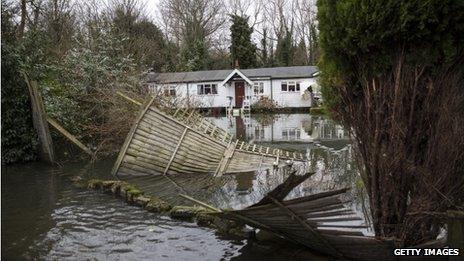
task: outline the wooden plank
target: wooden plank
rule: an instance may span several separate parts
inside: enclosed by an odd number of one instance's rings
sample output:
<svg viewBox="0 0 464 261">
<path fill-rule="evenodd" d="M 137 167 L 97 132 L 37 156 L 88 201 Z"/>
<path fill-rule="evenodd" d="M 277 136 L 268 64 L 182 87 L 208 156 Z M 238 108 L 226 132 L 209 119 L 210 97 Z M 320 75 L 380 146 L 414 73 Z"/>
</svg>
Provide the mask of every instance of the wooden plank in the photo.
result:
<svg viewBox="0 0 464 261">
<path fill-rule="evenodd" d="M 231 159 L 235 151 L 237 145 L 238 140 L 234 143 L 233 144 L 231 139 L 226 149 L 225 150 L 222 158 L 218 165 L 215 175 L 216 176 L 221 176 L 226 172 L 229 162 L 230 164 L 230 159 Z"/>
<path fill-rule="evenodd" d="M 177 117 L 176 116 L 180 110 L 180 107 L 178 107 L 173 115 L 173 117 Z"/>
<path fill-rule="evenodd" d="M 266 196 L 268 197 L 272 200 L 275 205 L 276 205 L 285 212 L 293 219 L 300 223 L 303 227 L 305 229 L 309 232 L 311 236 L 317 238 L 318 241 L 322 243 L 331 251 L 334 256 L 338 256 L 341 257 L 342 255 L 339 251 L 332 246 L 329 242 L 307 223 L 303 220 L 291 210 L 285 206 L 280 202 L 274 198 L 270 196 Z"/>
<path fill-rule="evenodd" d="M 205 203 L 191 197 L 187 195 L 183 194 L 180 194 L 178 195 L 186 199 L 196 203 L 215 212 L 219 212 L 218 213 L 222 212 L 221 210 Z"/>
<path fill-rule="evenodd" d="M 213 129 L 209 135 L 213 137 L 215 132 L 217 128 L 217 126 L 216 125 L 212 125 L 214 126 Z"/>
<path fill-rule="evenodd" d="M 86 153 L 92 156 L 94 155 L 93 152 L 82 143 L 70 133 L 65 129 L 56 121 L 53 119 L 49 117 L 47 117 L 47 121 L 58 131 L 69 140 L 81 149 Z"/>
<path fill-rule="evenodd" d="M 175 157 L 181 145 L 186 134 L 189 129 L 188 127 L 185 127 L 184 131 L 181 137 L 180 138 L 176 148 L 175 149 L 172 155 L 170 160 L 167 165 L 165 170 L 164 171 L 163 175 L 166 175 L 171 165 L 171 164 Z"/>
<path fill-rule="evenodd" d="M 153 102 L 155 98 L 156 97 L 152 97 L 151 99 L 147 101 L 144 105 L 144 107 L 140 112 L 127 136 L 114 165 L 112 171 L 112 175 L 116 175 L 118 170 L 120 167 L 123 159 L 132 139 L 140 121 L 141 121 L 143 117 L 150 107 Z"/>
<path fill-rule="evenodd" d="M 211 138 L 210 136 L 203 133 L 194 129 L 189 129 L 193 132 L 197 133 L 202 136 L 213 142 L 223 146 L 225 145 L 222 141 Z M 171 117 L 163 113 L 157 109 L 155 108 L 151 108 L 151 110 L 156 112 L 161 116 L 167 119 L 180 124 L 182 125 L 186 125 Z"/>
<path fill-rule="evenodd" d="M 46 114 L 43 105 L 43 101 L 37 85 L 37 81 L 30 81 L 27 75 L 23 71 L 23 76 L 28 88 L 30 96 L 32 111 L 33 121 L 33 125 L 37 133 L 39 139 L 40 145 L 40 158 L 44 161 L 49 163 L 53 163 L 55 159 L 55 155 L 53 146 L 53 142 L 50 133 L 48 125 L 46 119 Z"/>
<path fill-rule="evenodd" d="M 188 125 L 189 123 L 189 121 L 193 115 L 194 115 L 195 111 L 193 108 L 190 114 L 189 114 L 185 120 L 185 124 Z"/>
<path fill-rule="evenodd" d="M 115 93 L 122 97 L 131 102 L 135 104 L 135 105 L 142 106 L 142 103 L 141 102 L 131 98 L 132 97 L 130 97 L 119 91 L 118 91 Z"/>
</svg>

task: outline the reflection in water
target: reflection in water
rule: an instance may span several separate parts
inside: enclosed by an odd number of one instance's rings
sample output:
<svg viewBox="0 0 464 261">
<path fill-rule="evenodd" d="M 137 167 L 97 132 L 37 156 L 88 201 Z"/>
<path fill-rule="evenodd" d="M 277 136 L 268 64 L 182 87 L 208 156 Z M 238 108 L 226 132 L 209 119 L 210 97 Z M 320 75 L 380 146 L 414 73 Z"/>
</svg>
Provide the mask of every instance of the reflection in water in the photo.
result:
<svg viewBox="0 0 464 261">
<path fill-rule="evenodd" d="M 214 117 L 209 118 L 212 122 L 221 127 L 236 135 L 236 137 L 256 142 L 315 142 L 349 140 L 348 132 L 344 130 L 341 126 L 326 118 L 321 116 L 312 116 L 308 114 L 282 114 L 270 115 L 254 114 L 250 117 Z"/>
<path fill-rule="evenodd" d="M 87 259 L 106 260 L 110 259 L 131 260 L 151 259 L 158 260 L 273 260 L 294 259 L 293 251 L 264 251 L 259 247 L 218 237 L 212 230 L 143 211 L 139 208 L 128 205 L 111 196 L 73 187 L 69 179 L 77 175 L 86 178 L 99 176 L 107 179 L 113 162 L 109 161 L 93 165 L 67 164 L 60 168 L 36 164 L 4 168 L 2 175 L 2 256 L 6 259 Z M 310 154 L 310 161 L 303 167 L 316 172 L 314 176 L 304 182 L 289 194 L 288 199 L 346 186 L 352 187 L 349 197 L 355 200 L 352 207 L 360 214 L 365 213 L 362 185 L 352 157 L 353 151 L 346 132 L 328 119 L 301 114 L 293 114 L 274 117 L 253 117 L 248 119 L 214 118 L 215 121 L 235 134 L 240 134 L 253 142 L 295 150 L 303 150 Z M 289 170 L 262 169 L 256 172 L 225 175 L 221 180 L 220 185 L 213 188 L 204 185 L 211 178 L 187 175 L 176 178 L 177 182 L 191 191 L 202 191 L 205 197 L 198 197 L 222 208 L 241 208 L 255 203 L 286 178 Z M 169 182 L 158 186 L 145 181 L 144 188 L 151 189 L 158 194 L 165 194 L 167 198 L 178 193 Z"/>
<path fill-rule="evenodd" d="M 315 171 L 314 175 L 297 187 L 288 195 L 287 199 L 303 196 L 329 190 L 350 187 L 349 197 L 353 202 L 352 208 L 362 217 L 366 219 L 364 224 L 370 225 L 365 192 L 353 156 L 353 151 L 348 132 L 339 125 L 329 119 L 319 116 L 313 116 L 306 114 L 283 114 L 279 115 L 254 115 L 250 118 L 243 118 L 244 125 L 234 125 L 238 118 L 229 117 L 211 118 L 213 122 L 233 133 L 246 133 L 246 140 L 268 146 L 272 146 L 290 150 L 306 151 L 310 158 L 309 162 L 302 167 L 304 170 Z M 288 174 L 273 170 L 260 170 L 253 174 L 245 173 L 230 175 L 236 178 L 227 183 L 212 196 L 211 202 L 218 207 L 239 209 L 253 204 L 258 201 L 268 192 L 284 181 Z M 372 235 L 371 229 L 363 231 L 367 234 Z"/>
</svg>

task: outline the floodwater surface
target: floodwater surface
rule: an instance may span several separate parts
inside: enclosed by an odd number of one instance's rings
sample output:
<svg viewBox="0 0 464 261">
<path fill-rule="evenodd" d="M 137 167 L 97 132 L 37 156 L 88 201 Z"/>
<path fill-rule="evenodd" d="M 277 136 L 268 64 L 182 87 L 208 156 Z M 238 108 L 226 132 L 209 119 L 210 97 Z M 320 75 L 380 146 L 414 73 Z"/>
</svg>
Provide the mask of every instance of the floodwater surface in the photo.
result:
<svg viewBox="0 0 464 261">
<path fill-rule="evenodd" d="M 2 167 L 2 257 L 6 260 L 224 260 L 300 260 L 301 247 L 287 246 L 277 247 L 260 243 L 223 237 L 211 229 L 198 226 L 194 223 L 170 219 L 166 216 L 147 212 L 138 207 L 129 205 L 115 197 L 75 186 L 71 180 L 77 178 L 108 178 L 114 160 L 107 160 L 93 164 L 75 163 L 52 167 L 39 163 Z M 242 138 L 259 144 L 282 147 L 307 152 L 311 157 L 310 166 L 317 173 L 289 194 L 289 198 L 347 186 L 359 188 L 359 179 L 352 157 L 352 151 L 348 135 L 341 127 L 326 119 L 305 114 L 288 114 L 271 117 L 258 115 L 244 118 L 213 118 L 217 124 Z M 256 173 L 231 175 L 227 183 L 212 194 L 215 206 L 239 208 L 255 203 L 268 191 L 284 180 L 279 176 L 264 170 Z M 363 201 L 357 188 L 350 192 L 354 202 L 352 208 L 362 215 L 365 211 Z M 308 252 L 304 259 L 327 260 L 329 258 Z"/>
</svg>

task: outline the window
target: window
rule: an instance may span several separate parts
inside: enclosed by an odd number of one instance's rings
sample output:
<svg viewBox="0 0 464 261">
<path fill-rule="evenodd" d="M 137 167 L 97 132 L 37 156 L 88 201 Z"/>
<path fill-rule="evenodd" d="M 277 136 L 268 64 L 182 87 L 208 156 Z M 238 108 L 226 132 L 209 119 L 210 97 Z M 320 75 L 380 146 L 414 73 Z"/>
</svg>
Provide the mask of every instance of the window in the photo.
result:
<svg viewBox="0 0 464 261">
<path fill-rule="evenodd" d="M 287 92 L 288 90 L 287 86 L 287 82 L 282 82 L 281 85 L 281 89 L 283 92 Z"/>
<path fill-rule="evenodd" d="M 282 132 L 282 139 L 285 140 L 300 140 L 301 138 L 301 130 L 298 128 L 289 128 L 287 129 L 283 129 Z"/>
<path fill-rule="evenodd" d="M 255 126 L 255 131 L 254 138 L 257 140 L 263 140 L 265 136 L 264 133 L 264 128 L 259 126 Z"/>
<path fill-rule="evenodd" d="M 171 86 L 173 85 L 164 87 L 163 92 L 164 95 L 167 96 L 176 96 L 176 86 Z"/>
<path fill-rule="evenodd" d="M 206 95 L 217 94 L 217 84 L 198 84 L 197 87 L 197 94 L 200 95 Z"/>
<path fill-rule="evenodd" d="M 291 92 L 295 92 L 295 87 L 296 89 L 295 82 L 288 82 L 288 91 Z"/>
<path fill-rule="evenodd" d="M 288 130 L 282 130 L 282 138 L 283 140 L 287 140 L 288 138 Z"/>
<path fill-rule="evenodd" d="M 253 91 L 254 95 L 262 95 L 264 92 L 264 83 L 262 82 L 254 82 L 253 87 Z"/>
<path fill-rule="evenodd" d="M 147 88 L 150 93 L 155 93 L 156 91 L 156 84 L 152 83 L 150 83 L 146 85 Z"/>
<path fill-rule="evenodd" d="M 299 92 L 301 88 L 300 86 L 300 82 L 290 81 L 282 81 L 281 86 L 281 91 L 284 92 Z"/>
</svg>

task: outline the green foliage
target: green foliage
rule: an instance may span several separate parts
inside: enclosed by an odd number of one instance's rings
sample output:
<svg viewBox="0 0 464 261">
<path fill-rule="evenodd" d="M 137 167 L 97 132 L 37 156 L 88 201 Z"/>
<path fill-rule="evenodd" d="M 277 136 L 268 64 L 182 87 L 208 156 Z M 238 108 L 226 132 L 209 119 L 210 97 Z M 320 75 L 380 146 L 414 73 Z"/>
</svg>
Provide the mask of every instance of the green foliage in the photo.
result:
<svg viewBox="0 0 464 261">
<path fill-rule="evenodd" d="M 274 111 L 278 108 L 278 104 L 274 101 L 267 97 L 263 96 L 259 98 L 259 100 L 252 104 L 251 109 L 252 107 L 253 112 L 269 112 Z"/>
<path fill-rule="evenodd" d="M 286 28 L 284 36 L 278 39 L 277 46 L 275 53 L 275 59 L 276 59 L 279 66 L 292 66 L 293 64 L 294 50 L 292 32 L 287 29 Z"/>
<path fill-rule="evenodd" d="M 326 110 L 325 106 L 322 106 L 318 107 L 311 107 L 310 110 L 310 114 L 313 115 L 326 115 L 327 113 L 327 108 Z"/>
<path fill-rule="evenodd" d="M 361 166 L 363 182 L 368 193 L 374 231 L 377 237 L 393 238 L 405 247 L 436 239 L 441 226 L 440 221 L 428 216 L 409 215 L 410 213 L 443 212 L 458 205 L 462 198 L 462 186 L 455 184 L 464 184 L 463 176 L 462 131 L 458 126 L 462 126 L 464 121 L 463 107 L 464 95 L 462 84 L 464 77 L 464 5 L 462 1 L 446 0 L 378 0 L 374 1 L 360 0 L 319 0 L 318 13 L 322 58 L 320 62 L 322 91 L 325 104 L 333 115 L 354 133 L 357 159 Z M 430 192 L 429 187 L 434 187 L 434 192 Z"/>
<path fill-rule="evenodd" d="M 428 1 L 414 0 L 401 1 L 389 0 L 376 1 L 358 0 L 320 0 L 318 4 L 318 13 L 320 36 L 320 42 L 323 52 L 319 66 L 323 72 L 322 79 L 322 90 L 324 97 L 330 108 L 337 108 L 337 90 L 333 88 L 343 82 L 356 81 L 355 71 L 369 71 L 370 76 L 391 68 L 393 57 L 401 51 L 407 54 L 407 63 L 419 63 L 432 65 L 442 63 L 458 55 L 462 55 L 464 43 L 464 18 L 464 5 L 462 1 L 446 0 L 432 0 Z"/>
<path fill-rule="evenodd" d="M 19 50 L 11 45 L 2 43 L 2 48 L 1 52 L 2 58 L 2 63 L 1 67 L 2 71 L 1 78 L 2 83 L 1 94 L 2 98 L 1 103 L 2 108 L 1 113 L 2 137 L 1 141 L 2 153 L 2 164 L 30 161 L 36 159 L 37 138 L 32 123 L 32 116 L 30 102 L 27 87 L 20 73 L 21 67 L 21 58 Z"/>
<path fill-rule="evenodd" d="M 131 56 L 126 56 L 122 49 L 128 39 L 120 39 L 110 33 L 102 34 L 92 47 L 83 46 L 74 48 L 67 53 L 60 62 L 55 64 L 47 78 L 40 82 L 44 96 L 47 114 L 58 120 L 68 131 L 92 144 L 95 147 L 100 138 L 98 132 L 102 125 L 108 123 L 113 104 L 112 98 L 117 90 L 122 90 L 126 92 L 137 93 L 142 91 L 140 73 L 137 66 Z"/>
<path fill-rule="evenodd" d="M 269 65 L 268 44 L 267 46 L 268 39 L 267 41 L 267 30 L 265 27 L 263 30 L 263 37 L 261 40 L 261 47 L 260 58 L 261 66 L 264 67 L 268 67 Z"/>
<path fill-rule="evenodd" d="M 209 67 L 210 62 L 210 58 L 208 52 L 208 48 L 204 40 L 196 40 L 195 42 L 187 44 L 182 50 L 181 55 L 182 65 L 183 63 L 182 69 L 186 71 L 190 71 L 207 70 Z"/>
<path fill-rule="evenodd" d="M 244 17 L 237 15 L 231 15 L 232 24 L 230 28 L 231 34 L 231 40 L 230 51 L 233 64 L 236 60 L 239 62 L 240 68 L 246 69 L 249 68 L 253 68 L 257 66 L 256 51 L 257 49 L 255 44 L 251 40 L 251 35 L 253 32 L 253 28 L 249 27 L 248 22 L 248 17 Z"/>
<path fill-rule="evenodd" d="M 301 66 L 308 65 L 308 57 L 306 45 L 303 39 L 300 41 L 293 54 L 293 65 L 296 66 Z"/>
<path fill-rule="evenodd" d="M 112 34 L 118 36 L 122 39 L 127 39 L 123 43 L 121 50 L 125 55 L 129 55 L 142 67 L 149 67 L 158 72 L 175 70 L 176 61 L 176 55 L 178 51 L 176 46 L 168 41 L 164 36 L 161 30 L 151 21 L 141 15 L 130 8 L 126 8 L 123 6 L 117 6 L 114 12 L 111 26 Z"/>
<path fill-rule="evenodd" d="M 2 108 L 1 113 L 2 135 L 1 148 L 2 146 L 2 164 L 5 164 L 35 160 L 37 156 L 36 152 L 38 144 L 37 136 L 32 123 L 32 114 L 28 90 L 22 74 L 23 71 L 27 71 L 30 77 L 34 79 L 39 79 L 45 75 L 48 69 L 44 64 L 47 59 L 43 47 L 48 43 L 42 31 L 36 30 L 30 30 L 19 40 L 16 35 L 17 25 L 13 21 L 13 9 L 2 2 L 2 12 L 1 23 L 2 27 L 1 52 L 2 58 L 1 67 L 2 71 L 1 76 L 2 83 L 1 94 L 1 104 Z"/>
</svg>

